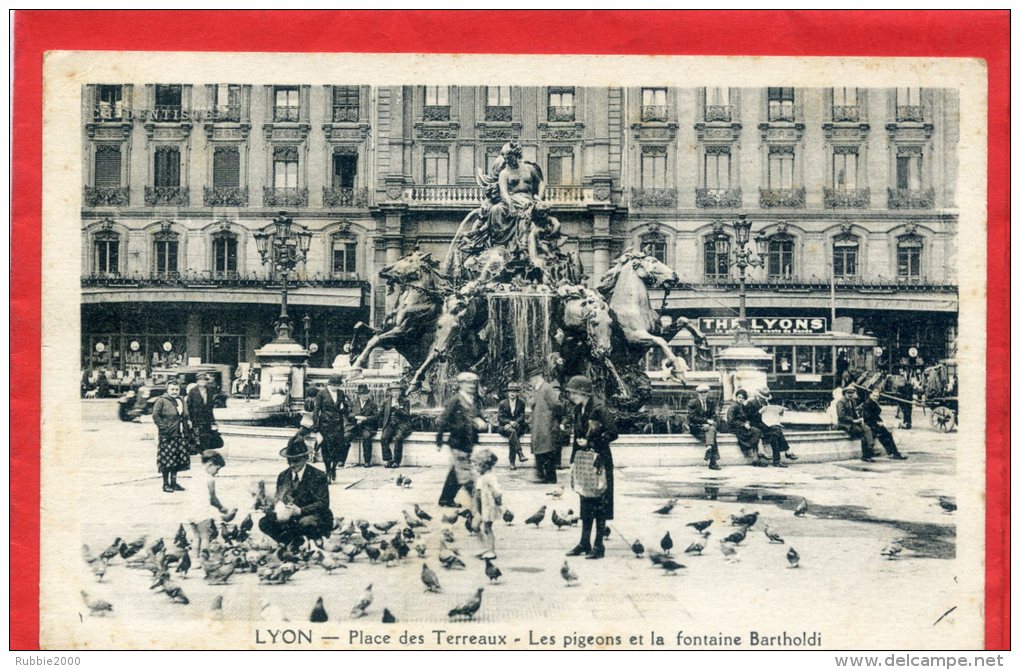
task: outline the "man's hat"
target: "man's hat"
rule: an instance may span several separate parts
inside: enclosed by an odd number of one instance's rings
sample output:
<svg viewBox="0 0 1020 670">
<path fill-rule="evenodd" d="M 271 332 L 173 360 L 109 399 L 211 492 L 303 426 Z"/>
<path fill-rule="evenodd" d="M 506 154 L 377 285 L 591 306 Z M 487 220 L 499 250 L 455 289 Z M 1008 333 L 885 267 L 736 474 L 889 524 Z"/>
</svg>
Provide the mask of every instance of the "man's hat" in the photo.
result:
<svg viewBox="0 0 1020 670">
<path fill-rule="evenodd" d="M 515 382 L 512 382 L 507 385 L 507 391 L 520 391 L 522 388 L 520 384 Z"/>
<path fill-rule="evenodd" d="M 327 383 L 331 385 L 338 386 L 342 384 L 344 380 L 343 376 L 339 374 L 331 374 L 328 379 Z"/>
<path fill-rule="evenodd" d="M 369 389 L 367 385 L 365 384 L 358 384 L 356 391 L 357 394 L 365 394 L 369 393 Z"/>
<path fill-rule="evenodd" d="M 741 396 L 745 398 L 749 397 L 748 396 L 748 392 L 745 389 L 741 388 L 735 391 L 735 396 Z"/>
<path fill-rule="evenodd" d="M 765 400 L 770 400 L 772 396 L 770 391 L 768 387 L 763 387 L 757 391 L 757 396 Z"/>
<path fill-rule="evenodd" d="M 282 457 L 290 459 L 295 458 L 307 457 L 310 454 L 308 446 L 304 443 L 304 435 L 294 435 L 288 442 L 287 446 L 279 452 Z"/>
<path fill-rule="evenodd" d="M 707 393 L 710 391 L 710 387 L 706 384 L 700 384 L 695 389 L 697 393 Z"/>
<path fill-rule="evenodd" d="M 475 373 L 469 372 L 462 372 L 456 376 L 456 380 L 458 383 L 467 382 L 477 382 L 479 378 Z"/>
<path fill-rule="evenodd" d="M 582 375 L 578 375 L 570 378 L 566 386 L 566 391 L 576 393 L 588 395 L 593 395 L 593 386 L 591 380 L 587 377 Z"/>
<path fill-rule="evenodd" d="M 525 368 L 525 376 L 529 378 L 533 377 L 537 375 L 543 375 L 545 372 L 545 368 L 540 362 L 536 361 L 530 361 Z"/>
</svg>

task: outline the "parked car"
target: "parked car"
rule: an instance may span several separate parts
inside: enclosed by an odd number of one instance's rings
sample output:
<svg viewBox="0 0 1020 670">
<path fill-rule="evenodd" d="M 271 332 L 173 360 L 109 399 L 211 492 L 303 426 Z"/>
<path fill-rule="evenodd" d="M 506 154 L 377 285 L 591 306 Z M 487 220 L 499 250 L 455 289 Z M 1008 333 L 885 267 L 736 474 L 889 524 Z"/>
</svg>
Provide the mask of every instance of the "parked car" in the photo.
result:
<svg viewBox="0 0 1020 670">
<path fill-rule="evenodd" d="M 200 374 L 208 374 L 211 378 L 209 386 L 214 395 L 214 407 L 225 407 L 231 378 L 229 365 L 205 364 L 197 366 L 187 366 L 163 369 L 154 369 L 146 383 L 136 389 L 133 388 L 122 395 L 118 402 L 118 416 L 123 421 L 132 421 L 141 416 L 150 414 L 155 400 L 164 393 L 168 382 L 175 379 L 180 382 L 182 395 L 186 394 L 188 387 L 195 383 Z"/>
</svg>

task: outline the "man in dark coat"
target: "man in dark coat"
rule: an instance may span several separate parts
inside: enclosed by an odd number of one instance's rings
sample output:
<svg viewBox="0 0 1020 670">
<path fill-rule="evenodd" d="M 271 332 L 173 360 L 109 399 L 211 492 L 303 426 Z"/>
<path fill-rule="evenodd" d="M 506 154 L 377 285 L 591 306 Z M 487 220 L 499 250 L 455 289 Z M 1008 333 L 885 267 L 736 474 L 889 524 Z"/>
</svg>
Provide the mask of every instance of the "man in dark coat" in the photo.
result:
<svg viewBox="0 0 1020 670">
<path fill-rule="evenodd" d="M 907 458 L 899 452 L 892 434 L 885 426 L 881 416 L 881 407 L 878 402 L 881 395 L 879 390 L 875 389 L 861 406 L 861 415 L 865 424 L 871 431 L 875 439 L 881 444 L 889 457 L 896 460 L 904 460 Z"/>
<path fill-rule="evenodd" d="M 905 369 L 900 373 L 903 381 L 896 390 L 895 393 L 900 400 L 898 403 L 898 407 L 901 417 L 902 429 L 909 430 L 912 426 L 912 414 L 914 397 L 916 390 L 915 385 L 910 375 L 909 370 Z"/>
<path fill-rule="evenodd" d="M 342 376 L 333 373 L 328 379 L 326 388 L 316 394 L 312 417 L 313 429 L 322 436 L 321 449 L 328 477 L 331 481 L 335 481 L 337 467 L 343 467 L 348 454 L 349 446 L 345 438 L 344 424 L 347 411 L 347 398 L 340 387 L 343 382 Z"/>
<path fill-rule="evenodd" d="M 753 465 L 760 467 L 766 466 L 768 462 L 765 456 L 759 449 L 759 443 L 761 439 L 761 431 L 752 425 L 747 407 L 748 399 L 748 392 L 743 389 L 739 389 L 734 393 L 735 399 L 727 411 L 726 424 L 728 431 L 736 436 L 739 446 L 745 457 L 754 459 Z"/>
<path fill-rule="evenodd" d="M 766 423 L 766 410 L 772 397 L 770 391 L 767 387 L 759 389 L 754 400 L 749 401 L 745 407 L 750 425 L 760 432 L 762 441 L 769 443 L 772 451 L 772 465 L 776 467 L 785 468 L 786 464 L 781 459 L 784 452 L 789 460 L 797 460 L 796 456 L 789 451 L 789 445 L 785 437 L 785 433 L 781 425 L 774 423 Z"/>
<path fill-rule="evenodd" d="M 837 404 L 837 424 L 839 429 L 847 432 L 852 439 L 859 439 L 862 447 L 862 460 L 866 462 L 874 462 L 874 436 L 871 430 L 865 423 L 859 412 L 856 402 L 857 390 L 854 386 L 845 389 L 843 398 Z"/>
<path fill-rule="evenodd" d="M 562 437 L 559 428 L 564 409 L 559 390 L 546 380 L 542 364 L 532 364 L 527 372 L 531 389 L 531 448 L 535 458 L 536 475 L 538 483 L 557 483 L 556 469 L 558 464 L 556 458 L 562 447 Z"/>
<path fill-rule="evenodd" d="M 188 393 L 186 398 L 188 413 L 191 419 L 192 426 L 198 439 L 198 452 L 221 447 L 222 441 L 217 434 L 213 411 L 214 397 L 213 389 L 209 387 L 210 376 L 206 374 L 200 374 L 196 380 L 196 384 Z"/>
<path fill-rule="evenodd" d="M 567 382 L 566 390 L 570 402 L 574 404 L 573 419 L 573 440 L 571 458 L 573 464 L 580 451 L 594 451 L 594 467 L 605 472 L 607 487 L 602 495 L 595 497 L 580 496 L 581 540 L 567 555 L 574 556 L 585 554 L 587 559 L 601 559 L 605 556 L 604 540 L 606 533 L 606 521 L 614 519 L 614 492 L 613 459 L 609 444 L 618 437 L 614 416 L 603 404 L 595 402 L 592 383 L 588 377 L 574 376 Z M 590 536 L 594 524 L 595 530 L 595 541 L 591 543 Z"/>
<path fill-rule="evenodd" d="M 409 400 L 403 396 L 403 385 L 398 381 L 394 381 L 389 384 L 388 389 L 389 396 L 379 411 L 381 433 L 380 438 L 383 459 L 387 468 L 395 468 L 400 467 L 402 459 L 404 441 L 413 431 Z M 394 447 L 391 453 L 391 443 Z"/>
<path fill-rule="evenodd" d="M 508 439 L 509 447 L 509 463 L 512 470 L 516 470 L 516 459 L 518 456 L 522 464 L 528 460 L 521 449 L 519 436 L 524 433 L 527 427 L 525 420 L 525 401 L 519 397 L 521 386 L 516 383 L 510 383 L 507 388 L 507 398 L 499 403 L 497 413 L 497 432 Z"/>
<path fill-rule="evenodd" d="M 333 516 L 330 506 L 328 480 L 326 474 L 307 464 L 311 449 L 308 443 L 315 441 L 310 435 L 293 437 L 279 454 L 287 459 L 288 467 L 277 478 L 275 495 L 277 503 L 259 522 L 260 530 L 281 545 L 294 548 L 306 539 L 314 540 L 330 535 L 333 523 Z"/>
<path fill-rule="evenodd" d="M 375 402 L 371 396 L 368 386 L 360 383 L 357 388 L 355 398 L 349 402 L 348 416 L 349 426 L 346 432 L 346 442 L 350 444 L 360 440 L 362 447 L 363 467 L 372 467 L 372 444 L 375 431 L 375 421 L 378 410 Z"/>
<path fill-rule="evenodd" d="M 687 405 L 688 419 L 688 424 L 691 434 L 706 445 L 705 460 L 709 462 L 709 468 L 713 470 L 719 470 L 718 459 L 717 430 L 715 416 L 715 404 L 710 402 L 708 398 L 709 386 L 702 384 L 696 388 L 697 395 L 689 400 Z"/>
<path fill-rule="evenodd" d="M 451 452 L 451 467 L 440 496 L 439 505 L 445 507 L 458 507 L 454 499 L 462 485 L 471 493 L 473 489 L 470 460 L 470 456 L 474 446 L 478 441 L 479 430 L 484 430 L 487 424 L 481 417 L 477 391 L 478 376 L 473 373 L 464 372 L 457 375 L 458 393 L 448 401 L 436 423 L 436 441 L 437 449 L 441 449 L 445 433 Z"/>
</svg>

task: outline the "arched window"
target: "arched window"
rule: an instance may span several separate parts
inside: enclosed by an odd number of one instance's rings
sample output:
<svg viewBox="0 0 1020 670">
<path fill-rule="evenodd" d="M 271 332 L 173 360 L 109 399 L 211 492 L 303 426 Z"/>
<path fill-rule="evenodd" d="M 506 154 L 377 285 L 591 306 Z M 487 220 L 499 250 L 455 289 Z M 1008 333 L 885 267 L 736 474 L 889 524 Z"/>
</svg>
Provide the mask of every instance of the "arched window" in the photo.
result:
<svg viewBox="0 0 1020 670">
<path fill-rule="evenodd" d="M 356 277 L 357 269 L 357 239 L 348 232 L 337 232 L 331 236 L 331 275 L 335 278 L 349 278 Z"/>
<path fill-rule="evenodd" d="M 648 232 L 641 236 L 641 250 L 661 262 L 668 265 L 668 254 L 667 239 L 665 235 L 660 232 L 658 225 L 653 223 L 649 227 Z"/>
<path fill-rule="evenodd" d="M 238 254 L 237 236 L 227 231 L 220 231 L 213 235 L 213 271 L 217 277 L 228 277 L 235 276 L 237 272 Z"/>
<path fill-rule="evenodd" d="M 921 265 L 923 246 L 923 237 L 912 232 L 898 238 L 897 243 L 897 279 L 901 281 L 917 281 L 921 279 L 922 273 Z"/>
<path fill-rule="evenodd" d="M 724 234 L 706 236 L 704 244 L 704 263 L 706 280 L 715 281 L 727 279 L 729 275 L 730 237 Z"/>
<path fill-rule="evenodd" d="M 119 258 L 120 236 L 107 225 L 93 235 L 94 271 L 100 274 L 116 274 L 120 273 Z"/>
<path fill-rule="evenodd" d="M 838 279 L 849 279 L 859 277 L 859 250 L 860 246 L 859 239 L 854 234 L 844 233 L 835 237 L 833 243 L 833 276 Z"/>
<path fill-rule="evenodd" d="M 153 269 L 154 273 L 161 276 L 176 275 L 178 271 L 179 243 L 178 234 L 172 231 L 170 222 L 164 222 L 160 230 L 153 235 Z"/>
<path fill-rule="evenodd" d="M 769 279 L 792 279 L 794 272 L 794 239 L 791 235 L 784 233 L 778 233 L 768 238 L 768 253 L 767 266 Z"/>
</svg>

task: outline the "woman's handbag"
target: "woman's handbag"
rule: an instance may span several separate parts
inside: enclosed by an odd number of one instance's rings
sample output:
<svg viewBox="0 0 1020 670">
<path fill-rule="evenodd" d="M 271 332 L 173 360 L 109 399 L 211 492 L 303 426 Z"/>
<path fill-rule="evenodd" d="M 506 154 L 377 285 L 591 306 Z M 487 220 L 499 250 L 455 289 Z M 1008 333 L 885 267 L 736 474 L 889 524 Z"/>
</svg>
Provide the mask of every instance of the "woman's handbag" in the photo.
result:
<svg viewBox="0 0 1020 670">
<path fill-rule="evenodd" d="M 608 488 L 608 482 L 606 473 L 603 467 L 596 468 L 594 462 L 597 456 L 595 452 L 590 450 L 582 450 L 575 453 L 571 474 L 571 488 L 582 497 L 595 498 L 602 496 Z"/>
</svg>

